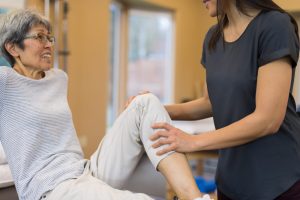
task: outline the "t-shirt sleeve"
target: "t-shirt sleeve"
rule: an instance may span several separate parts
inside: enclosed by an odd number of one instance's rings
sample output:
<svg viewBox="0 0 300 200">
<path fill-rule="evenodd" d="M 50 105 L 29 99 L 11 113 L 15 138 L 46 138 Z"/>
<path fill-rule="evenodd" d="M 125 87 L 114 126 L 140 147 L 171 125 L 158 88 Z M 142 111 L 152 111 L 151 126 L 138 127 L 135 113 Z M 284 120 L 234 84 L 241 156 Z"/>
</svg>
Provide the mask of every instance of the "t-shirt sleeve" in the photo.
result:
<svg viewBox="0 0 300 200">
<path fill-rule="evenodd" d="M 3 101 L 5 88 L 6 84 L 7 74 L 6 69 L 5 71 L 3 67 L 0 67 L 0 114 L 2 111 Z"/>
<path fill-rule="evenodd" d="M 298 61 L 299 53 L 299 40 L 289 16 L 287 14 L 276 12 L 269 16 L 264 21 L 261 25 L 262 29 L 259 39 L 258 66 L 263 66 L 271 62 L 284 57 L 289 57 L 292 63 L 292 67 L 296 67 Z"/>
<path fill-rule="evenodd" d="M 210 39 L 212 36 L 213 31 L 216 29 L 216 25 L 212 27 L 211 27 L 207 33 L 204 40 L 203 44 L 202 51 L 201 63 L 204 68 L 206 68 L 206 62 L 209 49 L 208 50 L 209 46 L 209 43 Z"/>
<path fill-rule="evenodd" d="M 206 68 L 206 51 L 205 44 L 204 42 L 202 50 L 202 54 L 201 63 L 204 68 Z"/>
</svg>

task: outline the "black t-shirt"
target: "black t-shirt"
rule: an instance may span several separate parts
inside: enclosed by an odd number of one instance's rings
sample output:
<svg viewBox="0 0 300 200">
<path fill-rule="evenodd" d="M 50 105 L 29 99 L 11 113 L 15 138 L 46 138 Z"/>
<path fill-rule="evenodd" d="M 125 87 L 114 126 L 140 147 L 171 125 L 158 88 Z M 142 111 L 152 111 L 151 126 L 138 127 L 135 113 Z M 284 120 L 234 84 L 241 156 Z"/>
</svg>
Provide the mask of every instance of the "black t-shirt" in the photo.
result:
<svg viewBox="0 0 300 200">
<path fill-rule="evenodd" d="M 290 20 L 290 17 L 286 14 L 275 11 L 263 11 L 253 19 L 239 39 L 233 42 L 229 43 L 220 38 L 216 45 L 216 49 L 212 51 L 208 51 L 208 44 L 215 26 L 210 29 L 206 36 L 204 44 L 202 59 L 202 64 L 206 69 L 208 93 L 212 106 L 214 122 L 217 129 L 227 126 L 237 121 L 254 112 L 256 104 L 255 100 L 256 92 L 258 68 L 268 63 L 287 56 L 291 59 L 294 75 L 299 53 L 299 42 L 293 25 Z M 269 200 L 273 199 L 291 187 L 296 181 L 300 180 L 300 119 L 296 112 L 295 102 L 291 94 L 292 86 L 291 87 L 285 118 L 278 132 L 243 145 L 235 147 L 223 149 L 218 152 L 220 156 L 217 170 L 216 179 L 219 190 L 232 199 L 241 200 Z"/>
</svg>

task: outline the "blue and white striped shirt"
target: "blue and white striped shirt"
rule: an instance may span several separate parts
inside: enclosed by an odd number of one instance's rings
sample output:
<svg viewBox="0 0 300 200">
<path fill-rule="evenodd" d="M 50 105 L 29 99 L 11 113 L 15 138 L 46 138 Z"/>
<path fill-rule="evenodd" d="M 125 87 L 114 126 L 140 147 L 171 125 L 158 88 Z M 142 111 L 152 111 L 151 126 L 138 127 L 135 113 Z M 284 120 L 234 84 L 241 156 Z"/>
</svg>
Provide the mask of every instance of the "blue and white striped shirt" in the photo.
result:
<svg viewBox="0 0 300 200">
<path fill-rule="evenodd" d="M 67 76 L 63 71 L 56 69 L 52 69 L 46 72 L 46 76 L 39 80 L 34 80 L 19 74 L 11 68 L 5 67 L 0 67 L 0 138 L 10 166 L 20 200 L 39 200 L 43 193 L 53 189 L 60 183 L 66 180 L 79 177 L 83 173 L 85 162 L 81 148 L 78 140 L 76 134 L 67 100 Z"/>
</svg>

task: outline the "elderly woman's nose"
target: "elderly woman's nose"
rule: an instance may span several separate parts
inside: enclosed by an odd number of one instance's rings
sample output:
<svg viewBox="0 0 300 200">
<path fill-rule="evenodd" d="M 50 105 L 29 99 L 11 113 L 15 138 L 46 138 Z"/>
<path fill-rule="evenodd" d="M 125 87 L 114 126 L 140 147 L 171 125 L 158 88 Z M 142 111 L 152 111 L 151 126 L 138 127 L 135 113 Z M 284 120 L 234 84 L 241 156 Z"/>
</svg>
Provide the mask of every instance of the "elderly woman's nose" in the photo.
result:
<svg viewBox="0 0 300 200">
<path fill-rule="evenodd" d="M 45 42 L 45 47 L 50 47 L 50 48 L 54 46 L 54 43 L 48 40 Z"/>
</svg>

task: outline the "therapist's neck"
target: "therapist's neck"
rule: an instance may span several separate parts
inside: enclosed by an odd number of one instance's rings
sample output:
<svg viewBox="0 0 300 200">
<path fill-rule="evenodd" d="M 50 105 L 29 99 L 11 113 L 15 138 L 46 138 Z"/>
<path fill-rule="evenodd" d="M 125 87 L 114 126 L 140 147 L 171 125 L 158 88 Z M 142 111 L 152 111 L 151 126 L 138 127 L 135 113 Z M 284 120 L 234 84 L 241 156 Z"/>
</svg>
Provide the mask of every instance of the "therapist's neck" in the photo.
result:
<svg viewBox="0 0 300 200">
<path fill-rule="evenodd" d="M 247 14 L 242 13 L 234 4 L 231 4 L 230 9 L 226 14 L 227 14 L 228 20 L 228 27 L 235 28 L 247 26 L 251 21 L 253 18 L 259 14 L 260 10 L 254 9 L 249 8 L 245 10 Z"/>
</svg>

